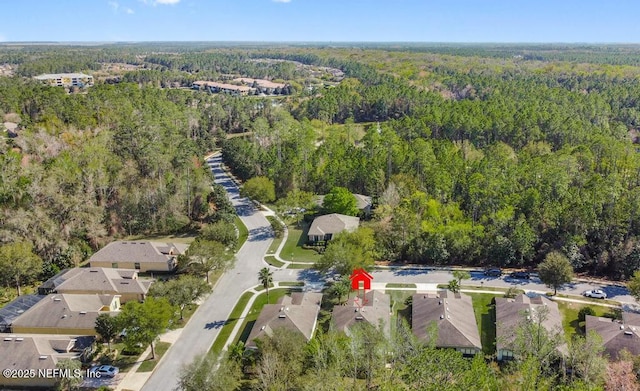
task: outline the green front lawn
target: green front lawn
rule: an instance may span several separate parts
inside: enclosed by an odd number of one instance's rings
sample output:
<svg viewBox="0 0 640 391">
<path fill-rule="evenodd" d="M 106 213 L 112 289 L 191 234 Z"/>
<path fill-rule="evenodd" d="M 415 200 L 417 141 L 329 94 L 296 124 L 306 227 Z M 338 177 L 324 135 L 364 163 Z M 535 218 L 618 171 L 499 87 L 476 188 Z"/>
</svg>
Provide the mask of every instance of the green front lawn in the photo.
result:
<svg viewBox="0 0 640 391">
<path fill-rule="evenodd" d="M 288 261 L 301 262 L 314 263 L 320 260 L 321 255 L 314 250 L 301 248 L 307 242 L 307 233 L 310 225 L 306 223 L 302 223 L 302 229 L 293 225 L 288 226 L 288 238 L 280 254 L 281 258 Z"/>
<path fill-rule="evenodd" d="M 281 267 L 285 265 L 284 263 L 278 260 L 273 256 L 269 255 L 268 255 L 264 257 L 265 263 L 266 261 L 269 265 L 280 268 Z"/>
<path fill-rule="evenodd" d="M 470 293 L 467 295 L 471 296 L 475 315 L 479 331 L 484 354 L 488 356 L 495 354 L 496 333 L 495 322 L 495 306 L 493 303 L 493 299 L 497 296 L 492 294 L 474 293 Z"/>
<path fill-rule="evenodd" d="M 234 342 L 241 341 L 246 343 L 252 328 L 260 313 L 265 304 L 267 304 L 267 293 L 265 292 L 259 294 L 255 300 L 250 310 L 244 320 L 240 329 L 240 334 L 236 338 Z M 291 293 L 291 289 L 285 288 L 269 289 L 269 304 L 274 304 L 283 296 Z"/>
<path fill-rule="evenodd" d="M 584 307 L 591 307 L 594 311 L 596 316 L 604 316 L 613 312 L 613 308 L 589 304 L 574 303 L 570 302 L 558 301 L 558 307 L 562 317 L 562 323 L 566 338 L 568 341 L 575 335 L 585 335 L 584 322 L 579 322 L 578 317 L 580 309 Z"/>
<path fill-rule="evenodd" d="M 236 252 L 240 249 L 247 239 L 249 234 L 248 230 L 244 224 L 238 216 L 235 216 L 234 221 L 234 223 L 238 229 L 239 235 L 236 247 Z"/>
<path fill-rule="evenodd" d="M 253 292 L 245 292 L 240 298 L 219 333 L 210 350 L 210 353 L 217 354 L 221 352 L 233 329 L 240 317 L 249 300 L 253 296 Z"/>
<path fill-rule="evenodd" d="M 138 368 L 137 372 L 152 372 L 156 365 L 169 348 L 171 344 L 167 342 L 158 342 L 155 346 L 155 359 L 150 358 L 151 353 L 149 353 L 149 358 L 144 361 Z"/>
</svg>

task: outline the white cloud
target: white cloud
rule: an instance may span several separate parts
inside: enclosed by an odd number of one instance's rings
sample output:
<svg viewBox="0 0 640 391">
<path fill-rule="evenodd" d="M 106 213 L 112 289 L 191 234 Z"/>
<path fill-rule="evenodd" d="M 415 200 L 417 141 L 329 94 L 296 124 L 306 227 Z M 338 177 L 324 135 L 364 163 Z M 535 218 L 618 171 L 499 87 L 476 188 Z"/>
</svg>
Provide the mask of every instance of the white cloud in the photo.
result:
<svg viewBox="0 0 640 391">
<path fill-rule="evenodd" d="M 289 3 L 292 1 L 290 0 L 272 0 L 273 2 L 282 3 Z"/>
<path fill-rule="evenodd" d="M 4 42 L 8 40 L 7 39 L 6 36 L 2 33 L 0 31 L 0 42 Z"/>
<path fill-rule="evenodd" d="M 133 9 L 129 8 L 126 8 L 125 11 L 127 14 L 133 14 L 135 13 Z"/>
<path fill-rule="evenodd" d="M 151 2 L 155 5 L 157 4 L 168 5 L 173 5 L 178 3 L 182 0 L 152 0 Z"/>
</svg>

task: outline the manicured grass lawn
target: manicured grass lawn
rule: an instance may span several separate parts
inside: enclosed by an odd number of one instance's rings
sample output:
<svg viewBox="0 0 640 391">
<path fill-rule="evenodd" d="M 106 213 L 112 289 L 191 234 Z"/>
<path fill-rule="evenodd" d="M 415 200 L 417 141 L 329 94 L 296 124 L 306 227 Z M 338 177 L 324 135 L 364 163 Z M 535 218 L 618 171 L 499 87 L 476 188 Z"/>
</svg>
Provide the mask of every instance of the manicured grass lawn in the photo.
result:
<svg viewBox="0 0 640 391">
<path fill-rule="evenodd" d="M 288 226 L 288 238 L 280 254 L 281 258 L 288 261 L 314 263 L 320 260 L 321 255 L 314 250 L 301 248 L 306 242 L 306 233 L 308 232 L 309 224 L 303 223 L 302 229 L 293 225 Z"/>
<path fill-rule="evenodd" d="M 414 284 L 396 283 L 387 283 L 386 286 L 387 289 L 394 288 L 407 288 L 416 289 L 416 285 Z"/>
<path fill-rule="evenodd" d="M 223 326 L 219 334 L 211 348 L 210 352 L 214 354 L 219 354 L 222 350 L 234 327 L 241 315 L 248 302 L 253 295 L 253 293 L 249 292 L 245 292 L 240 298 L 238 302 L 232 311 L 228 319 Z"/>
<path fill-rule="evenodd" d="M 476 319 L 478 326 L 484 354 L 489 356 L 495 354 L 495 342 L 496 338 L 495 317 L 495 305 L 491 302 L 497 295 L 477 293 L 471 293 L 469 294 L 472 298 L 472 302 Z"/>
<path fill-rule="evenodd" d="M 240 329 L 240 333 L 234 342 L 241 341 L 246 342 L 253 326 L 259 315 L 264 305 L 267 304 L 267 294 L 265 292 L 259 294 L 255 300 L 249 312 L 243 321 L 243 323 Z M 291 292 L 291 289 L 283 288 L 269 290 L 269 304 L 275 304 L 279 298 Z"/>
<path fill-rule="evenodd" d="M 401 319 L 407 322 L 408 325 L 411 326 L 411 307 L 406 304 L 407 299 L 416 293 L 415 291 L 405 290 L 400 291 L 396 290 L 386 290 L 385 293 L 391 296 L 392 314 L 390 320 L 390 328 L 392 335 L 395 333 L 397 322 Z"/>
<path fill-rule="evenodd" d="M 578 322 L 578 316 L 580 309 L 587 306 L 592 308 L 597 316 L 603 316 L 613 312 L 612 308 L 595 305 L 558 301 L 558 307 L 562 317 L 562 323 L 566 338 L 569 340 L 575 335 L 584 335 L 584 322 Z"/>
<path fill-rule="evenodd" d="M 305 263 L 290 263 L 287 267 L 287 269 L 308 269 L 313 268 L 313 264 Z"/>
<path fill-rule="evenodd" d="M 248 230 L 244 224 L 238 216 L 235 216 L 234 221 L 235 224 L 238 229 L 239 234 L 238 241 L 236 247 L 236 251 L 238 251 L 242 246 L 244 244 L 248 237 Z"/>
<path fill-rule="evenodd" d="M 281 238 L 274 238 L 267 252 L 268 256 L 270 254 L 274 254 L 278 248 L 283 239 L 283 237 L 279 237 Z"/>
<path fill-rule="evenodd" d="M 156 365 L 169 348 L 171 344 L 167 342 L 158 342 L 155 346 L 155 359 L 151 359 L 149 353 L 149 358 L 144 361 L 138 368 L 137 372 L 150 372 L 154 369 Z"/>
<path fill-rule="evenodd" d="M 285 265 L 284 263 L 278 260 L 273 256 L 270 256 L 268 255 L 264 257 L 264 260 L 270 265 L 276 267 L 281 267 Z"/>
<path fill-rule="evenodd" d="M 120 342 L 116 343 L 112 343 L 112 350 L 117 350 L 118 354 L 115 360 L 112 361 L 108 360 L 104 362 L 101 359 L 101 363 L 108 363 L 111 365 L 117 366 L 121 372 L 127 372 L 139 359 L 140 353 L 131 355 L 123 354 L 124 344 L 125 343 Z"/>
</svg>

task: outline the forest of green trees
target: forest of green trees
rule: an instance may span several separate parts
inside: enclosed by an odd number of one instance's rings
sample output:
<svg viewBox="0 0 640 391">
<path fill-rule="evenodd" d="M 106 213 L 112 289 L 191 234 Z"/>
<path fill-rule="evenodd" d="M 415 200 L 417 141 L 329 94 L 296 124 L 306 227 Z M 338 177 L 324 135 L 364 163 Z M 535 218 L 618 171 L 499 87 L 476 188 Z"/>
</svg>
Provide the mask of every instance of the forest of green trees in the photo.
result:
<svg viewBox="0 0 640 391">
<path fill-rule="evenodd" d="M 0 266 L 9 271 L 0 278 L 4 285 L 15 286 L 51 276 L 62 268 L 80 264 L 105 243 L 121 237 L 198 231 L 205 224 L 234 218 L 222 188 L 214 186 L 203 156 L 220 147 L 225 161 L 239 179 L 274 183 L 275 197 L 283 200 L 295 190 L 323 195 L 338 187 L 373 197 L 375 209 L 361 231 L 339 238 L 325 256 L 356 246 L 368 260 L 454 265 L 535 267 L 550 253 L 566 255 L 576 272 L 626 281 L 640 266 L 640 48 L 634 46 L 486 45 L 376 45 L 316 47 L 246 45 L 242 46 L 158 43 L 142 45 L 50 46 L 0 46 L 0 64 L 11 64 L 15 75 L 0 78 L 0 118 L 19 127 L 0 141 Z M 479 357 L 469 361 L 455 352 L 415 344 L 407 331 L 386 339 L 373 329 L 357 331 L 349 338 L 329 330 L 307 345 L 290 336 L 275 334 L 252 356 L 241 358 L 242 346 L 233 348 L 212 378 L 210 357 L 187 368 L 182 387 L 195 390 L 213 378 L 207 389 L 237 389 L 245 385 L 258 389 L 548 389 L 596 389 L 635 382 L 630 360 L 610 364 L 605 377 L 604 363 L 578 353 L 587 351 L 585 339 L 575 340 L 570 373 L 537 356 L 541 350 L 522 351 L 521 360 L 501 369 Z M 214 80 L 231 75 L 284 80 L 295 86 L 293 95 L 271 99 L 210 94 L 186 88 L 195 80 Z M 82 72 L 99 75 L 105 63 L 136 64 L 138 70 L 97 76 L 95 86 L 75 91 L 41 85 L 30 77 L 41 73 Z M 346 74 L 345 80 L 313 89 L 304 73 L 291 62 L 338 68 Z M 19 258 L 24 268 L 12 268 Z"/>
<path fill-rule="evenodd" d="M 0 78 L 0 115 L 19 117 L 20 135 L 2 142 L 0 194 L 2 213 L 2 243 L 27 239 L 46 263 L 61 266 L 82 260 L 109 237 L 148 232 L 171 232 L 207 218 L 209 177 L 201 162 L 203 154 L 221 146 L 225 160 L 241 180 L 264 175 L 274 181 L 278 198 L 295 189 L 323 194 L 338 186 L 374 197 L 378 206 L 368 226 L 373 229 L 381 259 L 403 262 L 535 266 L 549 251 L 558 250 L 568 255 L 576 271 L 625 280 L 640 266 L 640 160 L 637 143 L 640 124 L 640 71 L 632 60 L 634 48 L 545 48 L 486 47 L 349 48 L 246 47 L 201 51 L 198 46 L 184 48 L 131 46 L 52 49 L 46 47 L 6 48 L 0 51 L 0 62 L 16 65 L 16 76 Z M 157 87 L 159 82 L 186 84 L 202 76 L 222 73 L 286 79 L 300 77 L 292 63 L 247 61 L 254 58 L 269 58 L 342 68 L 347 78 L 336 87 L 273 104 L 258 100 Z M 23 77 L 41 72 L 92 71 L 106 61 L 136 64 L 149 69 L 124 73 L 121 84 L 100 84 L 73 95 Z M 252 136 L 226 139 L 227 134 L 244 132 Z M 538 52 L 536 59 L 523 59 L 523 52 Z"/>
</svg>

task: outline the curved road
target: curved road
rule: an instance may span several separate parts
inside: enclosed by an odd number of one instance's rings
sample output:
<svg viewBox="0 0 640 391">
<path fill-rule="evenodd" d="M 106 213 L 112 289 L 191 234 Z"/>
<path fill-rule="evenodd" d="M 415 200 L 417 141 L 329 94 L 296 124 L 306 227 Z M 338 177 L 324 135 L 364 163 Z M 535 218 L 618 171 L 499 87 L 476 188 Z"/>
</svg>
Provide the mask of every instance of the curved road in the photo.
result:
<svg viewBox="0 0 640 391">
<path fill-rule="evenodd" d="M 224 186 L 240 218 L 249 231 L 249 237 L 237 254 L 234 268 L 220 277 L 213 291 L 202 304 L 187 323 L 178 339 L 167 352 L 142 389 L 146 391 L 170 391 L 177 389 L 179 373 L 183 365 L 190 363 L 198 355 L 208 352 L 219 332 L 229 316 L 238 299 L 244 291 L 258 284 L 257 276 L 260 269 L 268 264 L 262 260 L 273 238 L 269 222 L 261 213 L 255 212 L 252 203 L 245 198 L 240 198 L 238 189 L 233 182 L 220 167 L 222 157 L 218 154 L 207 161 L 215 177 L 215 182 Z"/>
</svg>

